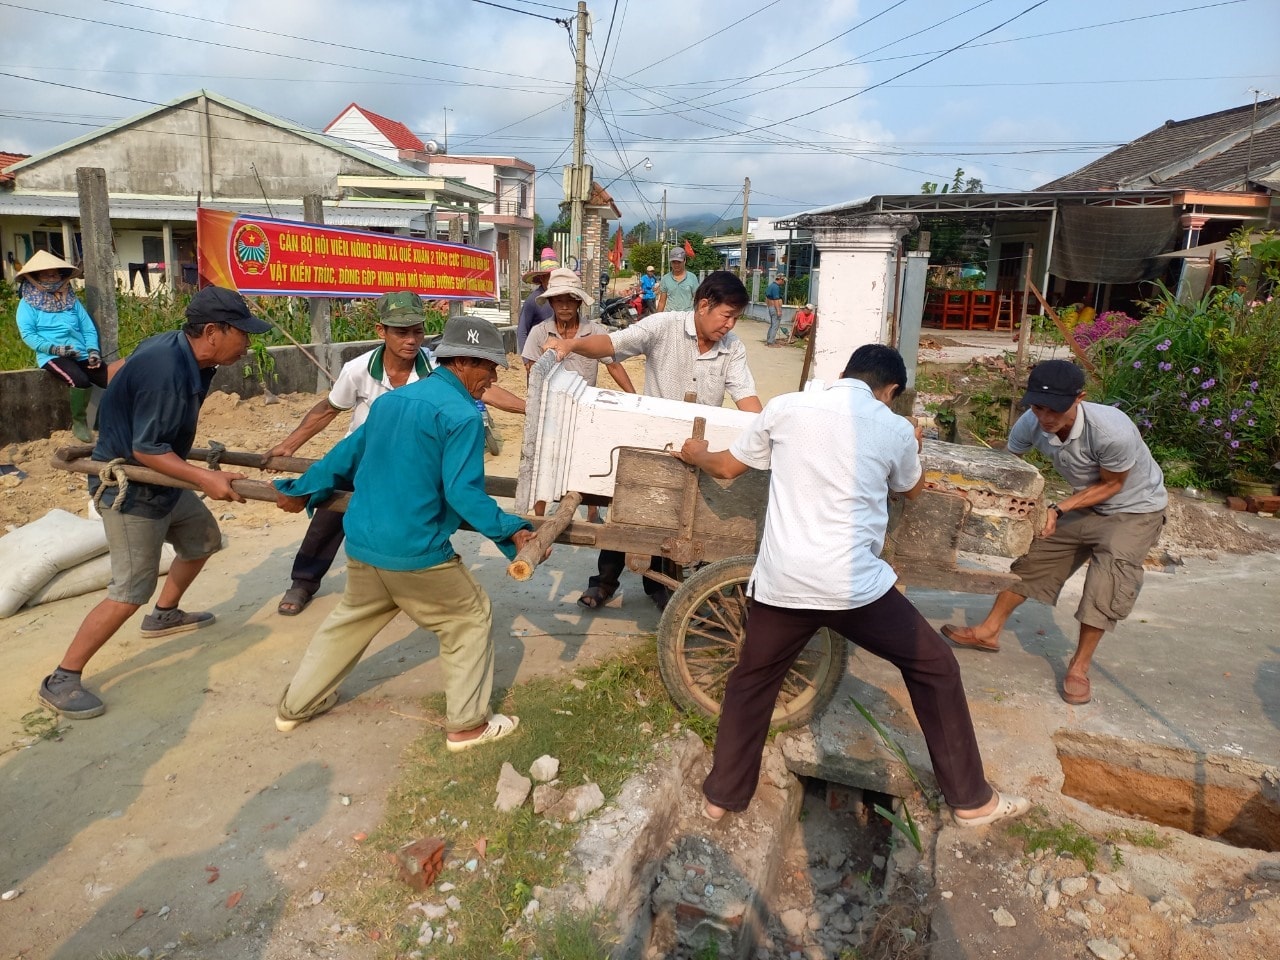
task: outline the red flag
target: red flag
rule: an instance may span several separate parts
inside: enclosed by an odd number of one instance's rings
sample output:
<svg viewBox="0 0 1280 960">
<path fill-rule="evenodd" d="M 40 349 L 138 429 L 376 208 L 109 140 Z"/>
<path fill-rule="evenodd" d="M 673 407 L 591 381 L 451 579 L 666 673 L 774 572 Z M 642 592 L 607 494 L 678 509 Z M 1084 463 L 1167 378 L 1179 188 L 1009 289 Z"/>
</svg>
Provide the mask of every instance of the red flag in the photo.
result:
<svg viewBox="0 0 1280 960">
<path fill-rule="evenodd" d="M 691 259 L 695 258 L 696 254 L 687 238 L 684 242 L 684 248 L 687 258 Z"/>
<path fill-rule="evenodd" d="M 611 251 L 608 256 L 609 261 L 613 266 L 615 271 L 621 270 L 621 266 L 623 257 L 623 238 L 621 226 L 619 226 L 616 231 Z"/>
</svg>

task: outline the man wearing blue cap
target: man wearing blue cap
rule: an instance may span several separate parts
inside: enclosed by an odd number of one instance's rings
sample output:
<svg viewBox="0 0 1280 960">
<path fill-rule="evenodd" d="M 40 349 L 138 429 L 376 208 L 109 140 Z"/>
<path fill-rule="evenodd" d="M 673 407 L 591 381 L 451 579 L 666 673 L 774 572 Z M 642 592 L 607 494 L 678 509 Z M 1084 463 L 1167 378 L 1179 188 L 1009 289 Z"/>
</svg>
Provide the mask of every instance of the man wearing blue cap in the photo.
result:
<svg viewBox="0 0 1280 960">
<path fill-rule="evenodd" d="M 187 323 L 183 328 L 154 336 L 143 342 L 109 383 L 100 406 L 99 436 L 91 459 L 104 463 L 118 461 L 147 468 L 193 485 L 211 500 L 245 502 L 231 485 L 244 474 L 207 469 L 186 460 L 195 439 L 199 410 L 218 366 L 235 363 L 247 352 L 250 335 L 269 332 L 271 325 L 253 316 L 243 298 L 233 290 L 207 286 L 194 296 L 186 309 Z M 82 687 L 81 672 L 90 659 L 155 591 L 163 543 L 170 542 L 177 553 L 153 611 L 142 619 L 141 636 L 155 638 L 199 629 L 215 622 L 212 612 L 184 612 L 178 604 L 210 556 L 221 548 L 221 534 L 212 513 L 192 490 L 133 481 L 123 490 L 114 481 L 103 484 L 96 476 L 89 479 L 89 489 L 98 502 L 108 542 L 112 574 L 106 597 L 85 618 L 56 670 L 42 681 L 37 698 L 47 707 L 75 720 L 95 717 L 106 711 L 102 700 Z"/>
</svg>

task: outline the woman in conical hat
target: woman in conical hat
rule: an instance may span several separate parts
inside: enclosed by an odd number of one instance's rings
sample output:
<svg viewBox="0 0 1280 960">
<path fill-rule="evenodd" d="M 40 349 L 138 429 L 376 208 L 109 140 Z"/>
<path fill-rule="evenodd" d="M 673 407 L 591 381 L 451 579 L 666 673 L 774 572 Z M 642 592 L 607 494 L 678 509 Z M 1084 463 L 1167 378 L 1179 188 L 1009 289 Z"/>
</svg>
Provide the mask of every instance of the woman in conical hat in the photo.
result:
<svg viewBox="0 0 1280 960">
<path fill-rule="evenodd" d="M 36 364 L 69 388 L 73 432 L 77 440 L 88 442 L 94 438 L 86 420 L 91 385 L 106 387 L 109 371 L 101 355 L 97 329 L 72 289 L 70 280 L 79 273 L 73 265 L 46 251 L 39 251 L 15 274 L 20 300 L 16 313 L 16 321 L 21 338 L 36 354 Z"/>
<path fill-rule="evenodd" d="M 530 331 L 541 322 L 552 318 L 554 311 L 539 298 L 545 291 L 550 273 L 560 267 L 555 250 L 549 246 L 542 250 L 540 263 L 524 275 L 524 282 L 533 284 L 533 290 L 523 304 L 520 313 L 517 329 L 517 352 L 522 352 Z"/>
</svg>

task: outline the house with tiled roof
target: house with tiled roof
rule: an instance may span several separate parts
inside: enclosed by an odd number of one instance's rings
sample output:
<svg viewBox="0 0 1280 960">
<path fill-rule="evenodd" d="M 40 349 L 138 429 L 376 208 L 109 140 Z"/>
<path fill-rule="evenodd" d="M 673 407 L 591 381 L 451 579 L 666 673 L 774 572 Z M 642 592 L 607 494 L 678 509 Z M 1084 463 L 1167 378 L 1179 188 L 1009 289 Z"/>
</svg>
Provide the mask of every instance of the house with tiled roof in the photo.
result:
<svg viewBox="0 0 1280 960">
<path fill-rule="evenodd" d="M 148 290 L 161 278 L 170 286 L 195 280 L 195 221 L 198 206 L 282 219 L 303 220 L 303 197 L 320 196 L 327 224 L 409 236 L 436 237 L 439 214 L 463 216 L 465 240 L 478 246 L 479 205 L 492 202 L 493 191 L 444 175 L 433 173 L 203 89 L 11 164 L 4 172 L 13 179 L 0 190 L 0 249 L 6 278 L 37 249 L 48 249 L 73 261 L 80 260 L 79 215 L 76 168 L 101 167 L 106 173 L 118 275 L 126 288 Z"/>
<path fill-rule="evenodd" d="M 21 154 L 3 151 L 0 151 L 0 189 L 1 189 L 13 183 L 14 179 L 13 175 L 7 172 L 7 167 L 27 158 L 28 154 Z"/>
<path fill-rule="evenodd" d="M 428 173 L 451 178 L 491 191 L 494 200 L 481 205 L 476 245 L 494 251 L 501 263 L 507 263 L 513 249 L 518 253 L 521 274 L 532 264 L 533 250 L 536 170 L 532 164 L 512 156 L 451 155 L 434 140 L 423 141 L 402 122 L 391 119 L 353 102 L 346 107 L 324 129 L 325 133 Z M 453 214 L 441 213 L 439 224 L 445 231 Z"/>
</svg>

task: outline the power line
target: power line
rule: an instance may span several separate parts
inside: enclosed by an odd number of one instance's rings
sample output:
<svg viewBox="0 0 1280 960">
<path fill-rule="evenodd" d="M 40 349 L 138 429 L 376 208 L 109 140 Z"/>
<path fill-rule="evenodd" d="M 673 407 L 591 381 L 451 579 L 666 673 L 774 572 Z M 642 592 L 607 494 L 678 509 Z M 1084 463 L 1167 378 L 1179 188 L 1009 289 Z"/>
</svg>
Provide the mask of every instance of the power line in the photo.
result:
<svg viewBox="0 0 1280 960">
<path fill-rule="evenodd" d="M 489 0 L 471 0 L 475 3 L 525 15 L 549 21 L 563 25 L 566 21 L 560 18 L 555 18 L 525 10 L 506 6 Z"/>
<path fill-rule="evenodd" d="M 768 0 L 770 1 L 750 13 L 736 19 L 728 25 L 658 60 L 650 62 L 640 69 L 628 75 L 627 79 L 639 75 L 660 64 L 672 59 L 734 27 L 742 24 L 775 5 L 782 0 Z"/>
</svg>

